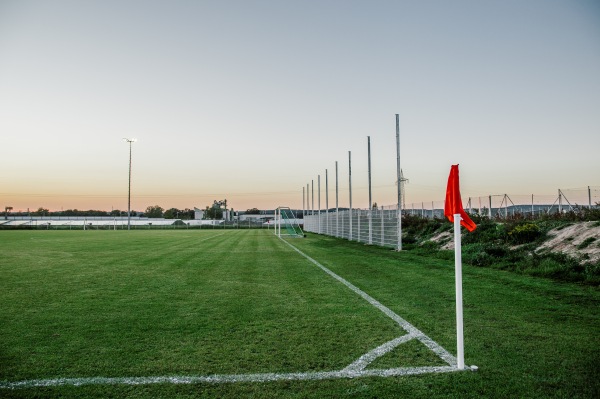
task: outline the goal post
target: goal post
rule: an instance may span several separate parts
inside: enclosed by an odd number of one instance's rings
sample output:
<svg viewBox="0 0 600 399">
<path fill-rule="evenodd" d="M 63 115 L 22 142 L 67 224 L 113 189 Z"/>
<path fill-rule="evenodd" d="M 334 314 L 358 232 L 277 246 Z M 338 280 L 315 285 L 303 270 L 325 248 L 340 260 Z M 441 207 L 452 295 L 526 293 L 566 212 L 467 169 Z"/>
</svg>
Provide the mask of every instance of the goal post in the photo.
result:
<svg viewBox="0 0 600 399">
<path fill-rule="evenodd" d="M 294 212 L 288 207 L 277 207 L 275 215 L 275 234 L 279 237 L 285 236 L 299 238 L 304 237 L 304 233 L 301 228 Z"/>
</svg>

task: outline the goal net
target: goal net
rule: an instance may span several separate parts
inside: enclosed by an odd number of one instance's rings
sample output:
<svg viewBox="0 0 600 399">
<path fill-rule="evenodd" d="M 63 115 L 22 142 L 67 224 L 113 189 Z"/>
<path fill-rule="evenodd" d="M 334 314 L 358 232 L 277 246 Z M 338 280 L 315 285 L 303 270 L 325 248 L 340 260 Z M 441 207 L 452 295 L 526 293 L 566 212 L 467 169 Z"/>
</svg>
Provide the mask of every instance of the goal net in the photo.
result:
<svg viewBox="0 0 600 399">
<path fill-rule="evenodd" d="M 289 207 L 278 207 L 276 211 L 275 220 L 275 234 L 280 237 L 284 236 L 293 237 L 304 237 L 304 233 L 300 227 L 299 222 L 294 213 Z"/>
</svg>

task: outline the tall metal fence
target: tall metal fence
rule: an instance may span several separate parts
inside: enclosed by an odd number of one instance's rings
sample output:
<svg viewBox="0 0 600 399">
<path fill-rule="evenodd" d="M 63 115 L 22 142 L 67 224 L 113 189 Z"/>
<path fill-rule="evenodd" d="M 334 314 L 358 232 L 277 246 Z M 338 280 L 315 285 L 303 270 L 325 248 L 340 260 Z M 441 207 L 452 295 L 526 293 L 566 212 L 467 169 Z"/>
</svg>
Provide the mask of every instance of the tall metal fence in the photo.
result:
<svg viewBox="0 0 600 399">
<path fill-rule="evenodd" d="M 402 228 L 399 222 L 397 205 L 377 207 L 377 209 L 307 210 L 304 216 L 304 231 L 337 237 L 369 244 L 389 247 L 400 248 L 399 237 Z M 519 215 L 526 218 L 538 218 L 551 214 L 561 214 L 586 208 L 600 209 L 600 187 L 591 187 L 580 189 L 558 190 L 557 196 L 539 195 L 523 196 L 503 194 L 467 198 L 463 205 L 467 212 L 495 219 L 500 219 L 512 217 Z M 431 202 L 412 203 L 402 210 L 402 215 L 426 218 L 444 218 L 444 201 L 429 201 Z M 529 203 L 523 201 L 529 199 Z"/>
<path fill-rule="evenodd" d="M 304 230 L 307 231 L 362 242 L 367 244 L 396 247 L 398 243 L 398 221 L 396 209 L 377 209 L 372 211 L 361 209 L 354 209 L 352 210 L 347 210 L 328 212 L 312 215 L 305 215 L 304 220 Z"/>
</svg>

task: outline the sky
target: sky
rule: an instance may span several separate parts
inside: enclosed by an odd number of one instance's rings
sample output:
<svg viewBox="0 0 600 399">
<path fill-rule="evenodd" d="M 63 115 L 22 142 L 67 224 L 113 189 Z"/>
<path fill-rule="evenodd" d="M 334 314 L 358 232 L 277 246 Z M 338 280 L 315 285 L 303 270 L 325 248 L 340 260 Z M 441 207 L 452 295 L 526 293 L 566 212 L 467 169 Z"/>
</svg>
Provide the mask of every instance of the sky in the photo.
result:
<svg viewBox="0 0 600 399">
<path fill-rule="evenodd" d="M 325 208 L 325 174 L 327 169 L 329 206 L 335 206 L 335 165 L 338 161 L 339 207 L 348 206 L 348 153 L 352 153 L 353 207 L 368 207 L 368 175 L 367 136 L 371 141 L 373 201 L 385 206 L 396 203 L 396 113 L 400 119 L 400 162 L 406 179 L 405 203 L 443 201 L 450 165 L 460 163 L 462 198 L 506 193 L 514 197 L 537 195 L 552 201 L 559 189 L 579 190 L 591 186 L 600 189 L 600 2 L 591 0 L 434 0 L 416 1 L 290 0 L 158 1 L 0 0 L 0 207 L 12 206 L 15 211 L 30 209 L 127 209 L 129 149 L 123 138 L 137 138 L 132 147 L 131 205 L 137 211 L 155 204 L 165 208 L 200 208 L 226 198 L 230 207 L 241 211 L 250 208 L 303 207 L 303 189 L 314 181 L 315 208 L 318 203 L 318 180 L 321 175 L 321 208 Z"/>
</svg>

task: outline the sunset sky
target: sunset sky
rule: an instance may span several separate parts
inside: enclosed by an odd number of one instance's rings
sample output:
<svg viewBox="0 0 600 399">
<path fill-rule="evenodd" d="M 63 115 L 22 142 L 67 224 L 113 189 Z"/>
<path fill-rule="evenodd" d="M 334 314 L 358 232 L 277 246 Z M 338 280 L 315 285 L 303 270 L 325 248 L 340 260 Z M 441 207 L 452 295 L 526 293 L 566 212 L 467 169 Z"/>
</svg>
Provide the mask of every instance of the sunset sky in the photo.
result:
<svg viewBox="0 0 600 399">
<path fill-rule="evenodd" d="M 0 207 L 13 206 L 15 211 L 43 207 L 51 209 L 127 209 L 128 145 L 121 139 L 133 136 L 132 209 L 141 210 L 156 203 L 164 208 L 202 207 L 225 198 L 233 209 L 302 207 L 302 189 L 320 174 L 324 191 L 325 169 L 329 172 L 330 206 L 334 197 L 335 161 L 339 162 L 340 207 L 348 204 L 348 151 L 352 151 L 354 207 L 367 207 L 367 135 L 372 139 L 373 201 L 390 206 L 396 199 L 395 113 L 400 115 L 402 169 L 408 179 L 406 202 L 442 201 L 451 164 L 460 164 L 463 197 L 507 193 L 513 196 L 545 195 L 551 202 L 558 189 L 600 188 L 600 2 L 592 0 L 320 1 L 160 1 L 0 0 Z"/>
</svg>

